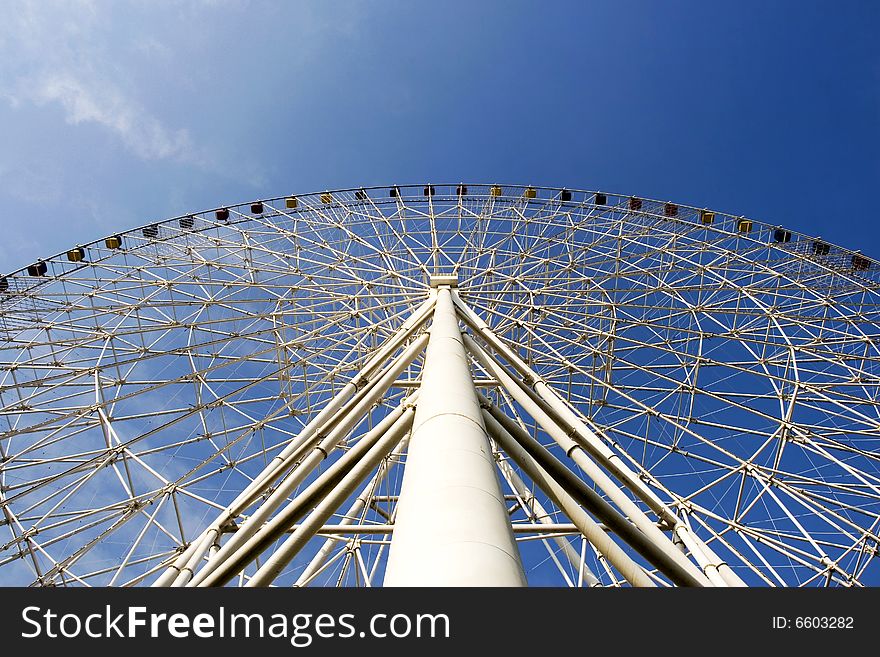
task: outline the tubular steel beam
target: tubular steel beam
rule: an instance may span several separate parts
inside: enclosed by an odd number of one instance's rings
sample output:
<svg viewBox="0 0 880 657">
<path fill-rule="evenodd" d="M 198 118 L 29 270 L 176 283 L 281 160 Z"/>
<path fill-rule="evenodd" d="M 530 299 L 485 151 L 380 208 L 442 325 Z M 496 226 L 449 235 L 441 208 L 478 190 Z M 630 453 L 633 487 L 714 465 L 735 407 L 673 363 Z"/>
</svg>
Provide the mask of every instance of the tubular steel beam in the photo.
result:
<svg viewBox="0 0 880 657">
<path fill-rule="evenodd" d="M 529 390 L 523 386 L 475 342 L 465 334 L 464 339 L 466 347 L 491 374 L 500 381 L 509 394 L 536 420 L 541 428 L 550 435 L 565 452 L 608 497 L 620 510 L 659 550 L 663 552 L 703 586 L 711 585 L 709 579 L 677 549 L 670 538 L 664 534 L 626 494 L 554 420 L 536 400 L 529 394 Z"/>
<path fill-rule="evenodd" d="M 236 549 L 219 562 L 216 568 L 197 582 L 193 580 L 189 586 L 222 586 L 236 576 L 290 528 L 324 500 L 350 472 L 359 468 L 359 463 L 367 454 L 374 455 L 377 443 L 385 443 L 388 436 L 400 430 L 400 426 L 407 427 L 412 418 L 412 407 L 408 399 L 403 405 L 387 416 L 330 466 L 274 517 Z M 402 436 L 401 432 L 395 436 L 399 440 Z M 393 447 L 392 443 L 385 454 Z"/>
<path fill-rule="evenodd" d="M 340 528 L 344 527 L 350 530 L 370 529 L 373 525 L 355 525 L 355 519 L 362 514 L 372 499 L 376 499 L 374 493 L 389 474 L 394 460 L 402 455 L 408 441 L 403 439 L 392 453 L 390 459 L 363 488 L 358 496 L 344 514 L 339 524 Z M 336 549 L 337 543 L 332 537 L 326 539 L 321 548 L 314 556 L 295 582 L 294 586 L 305 586 L 322 568 L 332 552 Z M 317 532 L 320 534 L 325 531 L 323 527 Z"/>
<path fill-rule="evenodd" d="M 397 420 L 350 469 L 327 495 L 323 497 L 306 519 L 267 560 L 248 581 L 247 586 L 252 587 L 269 585 L 287 566 L 301 549 L 320 529 L 323 525 L 366 477 L 384 459 L 404 437 L 411 426 L 412 418 L 410 413 L 406 413 Z"/>
<path fill-rule="evenodd" d="M 523 432 L 509 417 L 505 427 L 484 406 L 483 415 L 486 426 L 495 441 L 504 451 L 529 477 L 577 527 L 580 532 L 620 573 L 632 586 L 645 587 L 656 587 L 655 583 L 633 559 L 606 533 L 605 529 L 593 520 L 581 507 L 578 501 L 527 452 L 518 439 L 511 434 Z"/>
<path fill-rule="evenodd" d="M 543 506 L 506 459 L 500 459 L 497 466 L 508 484 L 522 502 L 532 518 L 549 532 L 560 524 L 554 522 Z M 552 540 L 573 568 L 579 572 L 579 579 L 584 579 L 589 587 L 601 586 L 601 582 L 583 561 L 566 536 L 562 535 L 555 535 Z M 512 528 L 515 534 L 524 531 L 527 526 L 520 524 L 514 524 Z M 484 411 L 484 419 L 488 432 L 494 438 L 489 422 Z M 580 531 L 575 525 L 571 525 L 580 535 Z"/>
<path fill-rule="evenodd" d="M 510 418 L 500 411 L 497 407 L 486 402 L 490 414 L 544 470 L 566 490 L 579 504 L 606 524 L 608 528 L 626 542 L 676 584 L 683 586 L 704 586 L 705 576 L 696 577 L 619 513 L 579 477 L 565 466 Z"/>
<path fill-rule="evenodd" d="M 303 445 L 300 453 L 307 453 L 292 471 L 246 521 L 239 530 L 202 569 L 192 580 L 191 584 L 199 584 L 212 570 L 216 561 L 221 560 L 232 553 L 261 527 L 271 515 L 290 495 L 295 488 L 318 466 L 357 423 L 382 396 L 391 384 L 422 350 L 427 340 L 427 336 L 423 335 L 413 342 L 383 373 L 373 386 L 365 390 L 354 405 L 332 423 L 325 436 L 324 430 L 319 431 L 312 441 Z"/>
<path fill-rule="evenodd" d="M 500 354 L 519 372 L 530 381 L 536 396 L 545 403 L 550 414 L 561 426 L 565 427 L 570 438 L 576 438 L 579 447 L 588 451 L 597 461 L 630 489 L 680 537 L 686 534 L 688 538 L 687 543 L 698 548 L 694 554 L 705 572 L 706 566 L 703 558 L 714 553 L 711 549 L 641 480 L 577 415 L 557 392 L 522 360 L 519 355 L 494 333 L 489 325 L 462 300 L 457 291 L 453 291 L 453 300 L 465 323 L 484 339 L 496 352 Z M 725 564 L 721 572 L 723 583 L 732 586 L 745 586 L 744 582 Z"/>
<path fill-rule="evenodd" d="M 524 586 L 526 582 L 481 414 L 449 287 L 440 285 L 424 363 L 420 394 L 406 461 L 384 581 L 385 586 Z"/>
<path fill-rule="evenodd" d="M 303 428 L 299 433 L 216 518 L 168 567 L 152 586 L 180 586 L 193 576 L 192 568 L 199 563 L 208 548 L 213 548 L 211 541 L 205 542 L 207 536 L 217 537 L 221 532 L 221 528 L 241 513 L 267 490 L 275 480 L 301 458 L 302 447 L 343 408 L 347 401 L 359 390 L 367 386 L 369 378 L 383 362 L 409 338 L 428 318 L 433 310 L 435 296 L 434 292 L 409 316 L 390 339 L 364 363 L 361 369 Z M 211 557 L 215 556 L 217 551 L 213 551 Z"/>
</svg>

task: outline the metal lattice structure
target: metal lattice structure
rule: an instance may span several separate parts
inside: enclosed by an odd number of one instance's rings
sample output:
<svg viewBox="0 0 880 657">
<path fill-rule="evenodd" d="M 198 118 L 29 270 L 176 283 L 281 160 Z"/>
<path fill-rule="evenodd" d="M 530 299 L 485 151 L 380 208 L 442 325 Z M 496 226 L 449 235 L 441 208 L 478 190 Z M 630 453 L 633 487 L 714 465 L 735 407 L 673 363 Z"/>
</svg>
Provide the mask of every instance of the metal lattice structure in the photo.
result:
<svg viewBox="0 0 880 657">
<path fill-rule="evenodd" d="M 343 190 L 277 198 L 177 217 L 78 247 L 0 279 L 0 583 L 49 585 L 291 585 L 468 584 L 604 586 L 859 586 L 880 584 L 877 556 L 880 527 L 880 327 L 878 263 L 857 253 L 776 226 L 667 202 L 578 190 L 462 184 Z"/>
</svg>

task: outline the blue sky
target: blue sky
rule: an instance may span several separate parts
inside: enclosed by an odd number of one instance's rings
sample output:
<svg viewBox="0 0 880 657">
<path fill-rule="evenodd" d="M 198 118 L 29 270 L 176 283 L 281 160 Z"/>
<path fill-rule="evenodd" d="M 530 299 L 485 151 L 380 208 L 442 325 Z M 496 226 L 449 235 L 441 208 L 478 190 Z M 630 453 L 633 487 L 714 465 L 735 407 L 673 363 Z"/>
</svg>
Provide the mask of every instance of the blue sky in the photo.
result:
<svg viewBox="0 0 880 657">
<path fill-rule="evenodd" d="M 705 206 L 784 225 L 880 257 L 880 226 L 873 207 L 880 167 L 880 47 L 876 38 L 880 4 L 872 2 L 397 2 L 95 1 L 5 0 L 0 6 L 0 271 L 8 272 L 82 242 L 157 219 L 237 201 L 339 187 L 429 181 L 513 182 L 600 189 Z"/>
</svg>

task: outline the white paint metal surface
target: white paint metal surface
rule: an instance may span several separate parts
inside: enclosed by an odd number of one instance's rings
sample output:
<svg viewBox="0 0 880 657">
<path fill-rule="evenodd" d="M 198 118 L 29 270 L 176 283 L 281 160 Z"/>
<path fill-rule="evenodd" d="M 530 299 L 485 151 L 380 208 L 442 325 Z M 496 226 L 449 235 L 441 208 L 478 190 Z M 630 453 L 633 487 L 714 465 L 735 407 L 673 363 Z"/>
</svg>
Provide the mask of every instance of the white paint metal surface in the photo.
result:
<svg viewBox="0 0 880 657">
<path fill-rule="evenodd" d="M 384 582 L 385 586 L 523 586 L 526 582 L 495 468 L 449 288 L 440 286 L 426 354 L 419 401 L 413 427 Z"/>
<path fill-rule="evenodd" d="M 413 581 L 432 583 L 451 561 L 472 569 L 477 552 L 446 556 L 436 538 L 462 541 L 510 547 L 509 520 L 528 581 L 564 585 L 864 586 L 878 579 L 878 401 L 877 394 L 880 263 L 841 248 L 764 224 L 726 215 L 654 200 L 579 190 L 472 184 L 352 189 L 261 201 L 258 214 L 247 203 L 173 219 L 81 246 L 81 260 L 62 254 L 42 261 L 45 276 L 24 270 L 0 277 L 0 583 L 44 585 L 257 585 L 372 586 L 383 581 L 398 510 L 406 449 L 399 443 L 377 462 L 363 459 L 412 393 L 421 387 L 428 325 L 440 289 L 451 296 L 470 363 L 452 368 L 457 347 L 431 359 L 435 422 L 449 424 L 444 451 L 424 447 L 423 474 L 403 499 L 420 499 L 399 529 L 409 535 Z M 473 407 L 450 395 L 476 386 L 509 515 L 499 514 L 492 486 L 466 497 L 440 476 L 491 480 L 483 466 L 452 452 L 486 444 L 483 437 L 465 435 Z M 458 572 L 462 585 L 497 583 L 481 572 Z"/>
</svg>

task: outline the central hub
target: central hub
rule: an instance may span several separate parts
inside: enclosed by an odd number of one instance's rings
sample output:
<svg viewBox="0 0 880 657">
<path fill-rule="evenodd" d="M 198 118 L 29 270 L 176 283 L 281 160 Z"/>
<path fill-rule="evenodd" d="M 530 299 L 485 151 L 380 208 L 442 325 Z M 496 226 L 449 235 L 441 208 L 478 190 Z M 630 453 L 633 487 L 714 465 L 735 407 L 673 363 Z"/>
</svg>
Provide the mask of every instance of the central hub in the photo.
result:
<svg viewBox="0 0 880 657">
<path fill-rule="evenodd" d="M 457 288 L 457 276 L 453 274 L 436 274 L 429 277 L 429 284 L 431 288 L 438 288 L 441 286 L 448 286 L 452 288 Z"/>
</svg>

